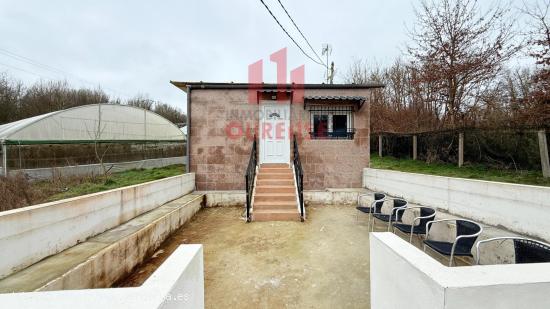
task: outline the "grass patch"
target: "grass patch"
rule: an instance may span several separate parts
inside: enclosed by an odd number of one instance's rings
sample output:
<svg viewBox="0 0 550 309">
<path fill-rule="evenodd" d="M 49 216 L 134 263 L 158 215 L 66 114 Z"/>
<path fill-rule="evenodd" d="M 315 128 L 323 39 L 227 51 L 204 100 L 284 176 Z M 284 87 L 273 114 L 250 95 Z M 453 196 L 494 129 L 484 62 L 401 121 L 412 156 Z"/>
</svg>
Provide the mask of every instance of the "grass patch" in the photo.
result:
<svg viewBox="0 0 550 309">
<path fill-rule="evenodd" d="M 376 155 L 371 155 L 371 167 L 373 168 L 415 173 L 444 176 L 470 179 L 474 179 L 501 182 L 523 184 L 545 186 L 550 186 L 550 178 L 544 178 L 541 171 L 525 171 L 505 170 L 492 168 L 482 165 L 466 165 L 460 168 L 454 164 L 434 163 L 428 163 L 421 161 L 416 161 L 409 159 L 399 159 L 391 157 L 383 157 L 381 158 Z"/>
<path fill-rule="evenodd" d="M 137 184 L 183 174 L 185 171 L 185 165 L 172 165 L 166 167 L 150 169 L 140 169 L 130 170 L 122 172 L 114 173 L 106 180 L 101 176 L 81 178 L 65 179 L 57 181 L 50 181 L 38 182 L 32 185 L 40 188 L 48 187 L 53 190 L 49 195 L 44 198 L 44 201 L 53 201 L 88 194 L 99 192 Z"/>
</svg>

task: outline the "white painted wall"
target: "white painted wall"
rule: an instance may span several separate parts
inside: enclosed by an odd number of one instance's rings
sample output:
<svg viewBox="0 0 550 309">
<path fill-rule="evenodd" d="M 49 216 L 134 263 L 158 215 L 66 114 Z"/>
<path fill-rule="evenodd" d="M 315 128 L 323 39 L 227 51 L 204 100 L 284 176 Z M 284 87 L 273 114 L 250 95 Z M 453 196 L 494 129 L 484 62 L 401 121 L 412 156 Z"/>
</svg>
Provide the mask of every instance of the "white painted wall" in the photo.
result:
<svg viewBox="0 0 550 309">
<path fill-rule="evenodd" d="M 472 309 L 486 309 L 490 308 L 509 309 L 515 309 L 527 306 L 531 309 L 545 309 L 550 308 L 550 299 L 548 295 L 550 288 L 550 263 L 538 264 L 503 265 L 455 267 L 450 268 L 441 264 L 417 248 L 392 233 L 371 233 L 370 243 L 371 304 L 371 308 L 382 309 L 395 309 L 399 308 L 418 309 L 434 308 L 451 309 L 467 308 Z"/>
<path fill-rule="evenodd" d="M 46 308 L 53 309 L 78 308 L 87 309 L 119 308 L 124 309 L 155 309 L 186 308 L 199 309 L 204 308 L 204 273 L 202 245 L 181 245 L 152 275 L 141 287 L 131 288 L 95 289 L 44 292 L 0 294 L 0 307 L 5 308 L 38 309 Z"/>
<path fill-rule="evenodd" d="M 374 191 L 381 191 L 397 197 L 401 197 L 412 203 L 436 207 L 457 216 L 468 218 L 495 226 L 503 226 L 507 229 L 517 233 L 543 239 L 550 242 L 550 187 L 544 187 L 464 179 L 401 172 L 366 168 L 363 174 L 363 186 Z"/>
<path fill-rule="evenodd" d="M 22 269 L 48 256 L 55 254 L 89 238 L 121 224 L 137 216 L 193 191 L 195 187 L 195 175 L 191 173 L 146 183 L 48 203 L 13 210 L 0 213 L 0 279 Z"/>
</svg>

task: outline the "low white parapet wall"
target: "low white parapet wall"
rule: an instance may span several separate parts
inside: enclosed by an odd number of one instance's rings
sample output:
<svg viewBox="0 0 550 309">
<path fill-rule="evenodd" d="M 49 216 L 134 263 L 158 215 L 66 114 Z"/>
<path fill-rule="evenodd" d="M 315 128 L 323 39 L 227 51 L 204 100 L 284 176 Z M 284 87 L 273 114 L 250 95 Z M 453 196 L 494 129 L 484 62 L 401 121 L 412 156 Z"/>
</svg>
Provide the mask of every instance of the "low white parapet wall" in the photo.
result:
<svg viewBox="0 0 550 309">
<path fill-rule="evenodd" d="M 202 245 L 181 245 L 170 256 L 152 275 L 142 286 L 133 288 L 94 289 L 23 293 L 0 294 L 0 307 L 5 308 L 36 309 L 48 308 L 53 309 L 78 308 L 87 309 L 119 308 L 124 309 L 161 309 L 182 308 L 199 309 L 204 308 L 204 276 L 203 253 Z"/>
<path fill-rule="evenodd" d="M 490 225 L 503 227 L 517 233 L 543 239 L 550 242 L 550 187 L 545 187 L 455 178 L 366 168 L 363 174 L 363 186 L 369 190 L 385 192 L 390 195 L 403 198 L 412 203 L 439 208 L 457 216 L 468 218 Z"/>
<path fill-rule="evenodd" d="M 141 184 L 92 194 L 38 205 L 8 211 L 0 212 L 0 279 L 37 262 L 44 258 L 62 251 L 88 238 L 104 232 L 153 209 L 193 191 L 195 187 L 195 174 L 190 173 Z"/>
<path fill-rule="evenodd" d="M 380 309 L 394 309 L 398 308 L 419 309 L 431 308 L 452 309 L 466 308 L 473 309 L 497 308 L 502 309 L 515 309 L 527 306 L 531 309 L 545 309 L 550 308 L 550 298 L 547 293 L 550 289 L 550 263 L 532 264 L 450 267 L 444 266 L 417 248 L 392 233 L 371 233 L 370 244 L 371 308 Z"/>
</svg>

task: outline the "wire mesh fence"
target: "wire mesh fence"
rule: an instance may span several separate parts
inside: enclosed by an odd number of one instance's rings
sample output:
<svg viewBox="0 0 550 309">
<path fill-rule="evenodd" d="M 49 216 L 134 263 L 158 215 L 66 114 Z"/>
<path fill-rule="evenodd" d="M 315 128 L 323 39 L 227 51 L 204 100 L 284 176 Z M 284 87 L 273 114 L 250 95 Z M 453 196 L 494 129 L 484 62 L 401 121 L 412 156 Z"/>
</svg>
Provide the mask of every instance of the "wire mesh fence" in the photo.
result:
<svg viewBox="0 0 550 309">
<path fill-rule="evenodd" d="M 7 148 L 7 165 L 9 170 L 36 169 L 86 165 L 104 163 L 112 163 L 129 162 L 163 158 L 180 157 L 185 156 L 186 150 L 186 146 L 185 142 L 170 143 L 162 142 L 148 142 L 146 143 L 107 143 L 45 144 L 23 145 L 9 145 Z"/>
<path fill-rule="evenodd" d="M 412 137 L 416 136 L 417 142 L 417 159 L 430 163 L 435 162 L 459 164 L 459 152 L 460 134 L 463 133 L 463 156 L 464 164 L 481 165 L 503 169 L 530 170 L 541 170 L 541 155 L 538 134 L 537 130 L 524 130 L 466 129 L 464 130 L 453 130 L 434 132 L 426 132 L 411 134 L 385 133 L 372 133 L 371 138 L 371 149 L 373 153 L 379 153 L 379 136 L 382 136 L 382 152 L 384 156 L 390 156 L 403 159 L 412 159 L 414 150 Z M 546 133 L 549 140 L 550 136 Z"/>
</svg>

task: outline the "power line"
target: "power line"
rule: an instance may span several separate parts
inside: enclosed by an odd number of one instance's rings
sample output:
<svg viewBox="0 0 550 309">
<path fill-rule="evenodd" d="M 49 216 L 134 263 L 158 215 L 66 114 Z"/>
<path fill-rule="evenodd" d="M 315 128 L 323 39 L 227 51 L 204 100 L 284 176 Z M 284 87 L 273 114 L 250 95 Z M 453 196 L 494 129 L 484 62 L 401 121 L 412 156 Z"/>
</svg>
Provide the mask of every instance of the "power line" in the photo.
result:
<svg viewBox="0 0 550 309">
<path fill-rule="evenodd" d="M 302 49 L 302 48 L 286 30 L 278 20 L 263 0 L 259 0 L 264 6 L 279 26 L 292 41 L 299 49 L 305 56 L 315 63 L 320 65 L 322 66 L 326 66 L 321 62 L 319 62 L 313 58 Z"/>
<path fill-rule="evenodd" d="M 37 61 L 24 56 L 22 56 L 2 48 L 0 48 L 0 53 L 6 56 L 14 59 L 43 69 L 54 73 L 64 75 L 66 79 L 67 77 L 71 76 L 75 79 L 83 83 L 88 83 L 88 84 L 101 87 L 101 85 L 81 78 L 73 74 L 63 70 L 41 63 Z M 129 98 L 132 98 L 132 96 L 128 94 L 110 87 L 103 86 L 103 88 L 111 91 L 111 92 L 120 94 Z M 37 73 L 32 72 L 16 67 L 4 64 L 3 65 L 14 69 L 45 78 L 45 77 Z M 54 78 L 47 78 L 52 80 Z"/>
<path fill-rule="evenodd" d="M 3 63 L 0 62 L 0 65 L 13 69 L 26 73 L 38 76 L 42 78 L 53 80 L 54 80 L 53 78 L 49 77 L 33 72 L 17 67 Z"/>
<path fill-rule="evenodd" d="M 278 1 L 280 5 L 283 9 L 295 27 L 301 35 L 308 45 L 315 55 L 320 61 L 322 64 L 322 60 L 321 58 L 317 53 L 303 33 L 295 22 L 293 18 L 292 18 L 287 10 L 280 0 L 278 0 Z"/>
</svg>

